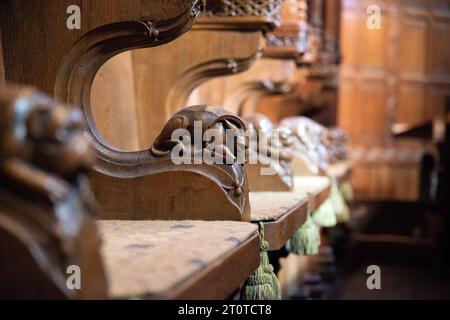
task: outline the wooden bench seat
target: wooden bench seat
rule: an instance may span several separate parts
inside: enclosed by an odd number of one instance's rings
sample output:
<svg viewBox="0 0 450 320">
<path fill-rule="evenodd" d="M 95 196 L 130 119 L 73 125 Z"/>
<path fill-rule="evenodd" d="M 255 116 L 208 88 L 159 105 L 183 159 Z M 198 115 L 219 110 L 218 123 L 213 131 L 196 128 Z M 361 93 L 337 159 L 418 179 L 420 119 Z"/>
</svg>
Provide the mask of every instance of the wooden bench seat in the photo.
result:
<svg viewBox="0 0 450 320">
<path fill-rule="evenodd" d="M 225 299 L 234 293 L 259 265 L 259 239 L 256 225 L 242 222 L 170 221 L 114 221 L 105 220 L 97 222 L 102 240 L 102 253 L 108 281 L 110 299 Z"/>
<path fill-rule="evenodd" d="M 269 244 L 269 251 L 277 250 L 281 249 L 297 230 L 306 221 L 308 208 L 308 195 L 292 192 L 250 192 L 251 218 L 253 223 L 263 222 L 265 231 L 264 235 Z"/>
<path fill-rule="evenodd" d="M 328 198 L 330 194 L 331 189 L 330 184 L 330 178 L 323 176 L 295 176 L 294 179 L 294 192 L 309 195 L 309 206 L 308 208 L 310 212 L 316 211 Z"/>
</svg>

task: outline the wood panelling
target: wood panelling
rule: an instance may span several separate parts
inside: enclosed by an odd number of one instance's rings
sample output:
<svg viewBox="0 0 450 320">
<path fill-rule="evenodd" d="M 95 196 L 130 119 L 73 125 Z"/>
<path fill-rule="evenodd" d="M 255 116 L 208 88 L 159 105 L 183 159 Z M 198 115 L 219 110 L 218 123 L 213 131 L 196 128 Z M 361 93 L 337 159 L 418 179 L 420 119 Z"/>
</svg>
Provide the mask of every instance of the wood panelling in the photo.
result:
<svg viewBox="0 0 450 320">
<path fill-rule="evenodd" d="M 450 0 L 416 0 L 360 1 L 344 0 L 343 5 L 341 28 L 342 60 L 339 97 L 339 124 L 349 133 L 351 141 L 356 145 L 391 146 L 394 140 L 394 129 L 399 127 L 412 128 L 436 121 L 444 113 L 444 96 L 450 92 Z M 376 157 L 364 163 L 356 162 L 354 171 L 353 180 L 357 195 L 366 198 L 376 198 L 413 200 L 418 197 L 420 170 L 420 159 L 407 165 L 404 161 L 399 164 L 382 163 Z M 381 28 L 370 30 L 365 26 L 368 15 L 366 11 L 369 5 L 379 5 L 381 9 Z M 417 146 L 419 150 L 424 147 Z"/>
<path fill-rule="evenodd" d="M 401 72 L 416 73 L 420 75 L 426 72 L 426 41 L 427 25 L 425 21 L 421 19 L 405 19 L 403 23 L 401 31 L 402 33 L 399 38 L 400 46 L 399 54 L 401 58 L 399 60 L 400 68 Z"/>
<path fill-rule="evenodd" d="M 1 29 L 0 31 L 0 85 L 4 84 L 5 82 L 5 75 L 3 57 L 2 42 Z"/>
<path fill-rule="evenodd" d="M 398 86 L 397 102 L 397 106 L 395 114 L 395 121 L 399 123 L 408 123 L 419 124 L 427 120 L 426 110 L 425 92 L 425 86 L 420 82 L 400 82 Z"/>
<path fill-rule="evenodd" d="M 365 10 L 367 7 L 362 5 L 362 2 L 344 1 L 341 23 L 341 32 L 342 64 L 340 79 L 339 102 L 338 117 L 340 126 L 347 130 L 352 140 L 364 143 L 374 143 L 381 139 L 387 139 L 389 134 L 389 128 L 386 122 L 390 115 L 388 107 L 386 109 L 388 91 L 387 84 L 388 49 L 386 44 L 388 40 L 388 34 L 377 29 L 369 30 L 366 26 L 367 15 Z M 382 15 L 381 26 L 388 26 L 389 15 Z"/>
<path fill-rule="evenodd" d="M 295 71 L 295 62 L 292 60 L 270 59 L 258 59 L 248 70 L 240 74 L 212 79 L 206 82 L 197 88 L 189 98 L 189 105 L 193 105 L 201 103 L 214 104 L 220 105 L 224 107 L 228 110 L 234 113 L 238 113 L 242 96 L 247 93 L 247 98 L 251 100 L 249 92 L 246 92 L 244 84 L 254 81 L 260 81 L 265 80 L 274 83 L 285 81 L 291 77 Z"/>
<path fill-rule="evenodd" d="M 54 84 L 59 65 L 63 57 L 67 53 L 68 45 L 73 45 L 88 31 L 113 22 L 128 21 L 135 21 L 140 18 L 146 21 L 158 21 L 176 17 L 189 8 L 190 1 L 171 0 L 163 1 L 135 1 L 113 0 L 56 0 L 40 1 L 40 5 L 34 1 L 1 0 L 0 29 L 2 29 L 2 43 L 4 52 L 5 70 L 5 76 L 8 81 L 32 85 L 52 95 L 54 94 Z M 69 15 L 65 12 L 70 5 L 78 5 L 81 9 L 81 30 L 69 30 L 66 26 L 66 20 Z M 58 40 L 48 37 L 48 29 L 58 31 Z M 158 11 L 154 9 L 162 2 L 165 10 Z M 21 63 L 13 63 L 18 60 Z"/>
<path fill-rule="evenodd" d="M 433 14 L 437 16 L 450 17 L 450 1 L 448 0 L 433 0 L 432 2 L 432 6 Z"/>
</svg>

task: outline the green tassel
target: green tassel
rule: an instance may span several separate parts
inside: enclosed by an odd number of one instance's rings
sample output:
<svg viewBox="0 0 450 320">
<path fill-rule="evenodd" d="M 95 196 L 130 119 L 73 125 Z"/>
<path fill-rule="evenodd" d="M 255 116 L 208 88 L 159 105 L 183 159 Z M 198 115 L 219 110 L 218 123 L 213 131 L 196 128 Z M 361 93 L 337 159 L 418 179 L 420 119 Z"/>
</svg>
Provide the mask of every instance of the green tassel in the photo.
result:
<svg viewBox="0 0 450 320">
<path fill-rule="evenodd" d="M 341 185 L 340 190 L 342 195 L 346 202 L 350 202 L 353 201 L 354 197 L 353 187 L 352 186 L 350 182 L 345 182 Z"/>
<path fill-rule="evenodd" d="M 337 181 L 335 177 L 331 177 L 331 192 L 330 199 L 332 200 L 333 206 L 334 207 L 338 223 L 339 222 L 348 222 L 350 218 L 350 213 L 349 208 L 340 190 L 339 189 Z"/>
<path fill-rule="evenodd" d="M 290 252 L 297 255 L 314 255 L 318 254 L 321 241 L 320 234 L 320 230 L 319 226 L 315 223 L 310 214 L 308 214 L 308 217 L 305 223 L 296 232 L 291 239 L 290 244 Z"/>
<path fill-rule="evenodd" d="M 336 212 L 332 202 L 331 198 L 328 198 L 319 208 L 312 216 L 314 221 L 318 226 L 327 228 L 334 227 L 337 223 L 337 221 Z"/>
<path fill-rule="evenodd" d="M 279 281 L 274 272 L 273 266 L 269 263 L 268 250 L 269 246 L 267 241 L 264 240 L 264 226 L 262 222 L 259 223 L 260 247 L 260 265 L 245 283 L 241 290 L 241 300 L 281 300 L 281 289 Z"/>
</svg>

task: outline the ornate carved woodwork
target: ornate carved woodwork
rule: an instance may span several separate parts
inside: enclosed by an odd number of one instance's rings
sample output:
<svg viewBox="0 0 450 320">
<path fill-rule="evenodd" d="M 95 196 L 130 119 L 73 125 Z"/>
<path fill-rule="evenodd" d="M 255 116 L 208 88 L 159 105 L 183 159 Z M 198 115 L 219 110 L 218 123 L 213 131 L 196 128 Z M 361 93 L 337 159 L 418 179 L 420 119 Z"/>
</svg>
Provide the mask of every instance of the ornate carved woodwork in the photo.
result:
<svg viewBox="0 0 450 320">
<path fill-rule="evenodd" d="M 340 128 L 327 128 L 306 117 L 290 117 L 282 120 L 278 126 L 289 129 L 295 137 L 292 147 L 294 157 L 293 160 L 293 169 L 296 175 L 300 174 L 305 175 L 313 174 L 314 175 L 319 173 L 328 175 L 329 166 L 347 159 L 347 135 Z"/>
<path fill-rule="evenodd" d="M 284 130 L 278 130 L 264 115 L 258 114 L 254 114 L 246 118 L 250 129 L 254 130 L 257 137 L 254 144 L 249 145 L 250 160 L 252 156 L 259 161 L 256 163 L 250 163 L 246 166 L 251 191 L 290 191 L 294 188 L 292 168 L 292 154 L 291 150 L 292 142 L 292 135 Z"/>
<path fill-rule="evenodd" d="M 297 59 L 307 51 L 308 42 L 307 1 L 305 0 L 287 0 L 282 4 L 281 18 L 282 24 L 267 36 L 267 47 L 264 51 L 264 57 L 282 59 Z"/>
<path fill-rule="evenodd" d="M 229 7 L 245 2 L 235 1 L 215 1 L 207 2 L 205 14 L 201 15 L 191 30 L 178 39 L 164 46 L 150 50 L 134 50 L 131 54 L 131 66 L 133 73 L 135 104 L 135 109 L 138 115 L 129 127 L 137 126 L 136 142 L 132 146 L 122 143 L 121 150 L 134 151 L 149 148 L 167 120 L 176 112 L 187 105 L 188 97 L 195 88 L 210 78 L 226 75 L 239 73 L 249 68 L 259 54 L 263 43 L 263 33 L 273 29 L 277 24 L 277 17 L 279 13 L 279 0 L 270 0 L 255 3 L 247 2 L 246 9 L 237 14 Z M 100 91 L 93 91 L 94 102 L 92 107 L 95 120 L 100 126 L 107 121 L 112 106 L 104 104 L 100 97 L 105 96 L 100 90 L 106 91 L 112 88 L 99 84 Z M 106 142 L 119 140 L 118 132 L 108 132 L 104 130 L 100 133 Z"/>
<path fill-rule="evenodd" d="M 448 62 L 450 55 L 450 22 L 448 6 L 444 5 L 445 1 L 404 1 L 396 0 L 380 4 L 381 29 L 357 28 L 366 22 L 368 1 L 361 2 L 343 1 L 341 39 L 343 62 L 342 60 L 339 99 L 339 125 L 347 131 L 355 150 L 363 150 L 368 154 L 380 154 L 355 163 L 354 172 L 352 176 L 356 197 L 375 200 L 388 200 L 414 201 L 419 197 L 421 164 L 420 157 L 414 156 L 415 151 L 426 154 L 428 141 L 395 137 L 405 129 L 410 130 L 432 125 L 445 117 L 445 96 L 450 94 L 450 66 Z M 392 150 L 398 150 L 398 154 L 405 155 L 403 161 L 384 161 L 391 156 Z"/>
<path fill-rule="evenodd" d="M 298 65 L 308 65 L 313 64 L 317 62 L 319 58 L 320 51 L 323 45 L 323 12 L 324 0 L 308 0 L 308 20 L 309 24 L 308 37 L 308 41 L 307 52 L 303 56 L 299 58 Z"/>
<path fill-rule="evenodd" d="M 224 29 L 226 24 L 231 23 L 235 25 L 242 23 L 249 26 L 254 25 L 251 29 L 255 27 L 260 28 L 261 24 L 268 24 L 264 31 L 268 31 L 279 24 L 280 18 L 279 12 L 283 0 L 264 0 L 255 2 L 244 0 L 208 0 L 206 6 L 205 15 L 204 13 L 205 21 L 201 17 L 199 22 L 207 24 L 216 24 L 217 29 Z"/>
<path fill-rule="evenodd" d="M 265 97 L 254 104 L 255 110 L 266 115 L 274 122 L 279 122 L 283 118 L 289 116 L 306 115 L 328 126 L 336 126 L 338 70 L 338 64 L 340 60 L 339 46 L 340 12 L 340 1 L 321 1 L 310 0 L 308 4 L 308 15 L 309 19 L 308 30 L 308 44 L 306 53 L 298 57 L 297 62 L 299 67 L 287 81 L 292 89 L 290 93 L 281 96 L 273 95 Z"/>
<path fill-rule="evenodd" d="M 245 123 L 239 118 L 219 108 L 204 106 L 197 106 L 187 108 L 175 114 L 167 123 L 149 151 L 123 153 L 122 162 L 115 166 L 98 168 L 93 181 L 94 191 L 103 210 L 102 217 L 117 219 L 180 219 L 221 220 L 237 220 L 250 221 L 247 182 L 243 163 L 238 162 L 237 147 L 232 152 L 226 144 L 216 144 L 212 150 L 208 148 L 208 141 L 201 141 L 198 149 L 195 144 L 196 135 L 195 121 L 202 121 L 198 136 L 202 139 L 206 130 L 215 129 L 225 142 L 225 129 L 231 129 L 238 133 L 245 130 Z M 207 149 L 216 160 L 216 153 L 231 158 L 231 162 L 218 162 L 206 163 L 203 155 Z M 188 161 L 175 161 L 172 152 L 177 144 L 184 151 L 180 158 Z M 181 135 L 177 141 L 171 137 L 176 129 L 186 129 L 190 136 Z M 186 141 L 190 141 L 189 148 L 186 148 Z"/>
<path fill-rule="evenodd" d="M 210 80 L 199 86 L 190 96 L 189 103 L 198 103 L 202 101 L 210 101 L 215 104 L 222 105 L 227 109 L 244 117 L 252 117 L 256 111 L 256 107 L 264 98 L 280 95 L 288 95 L 291 91 L 290 83 L 286 80 L 292 76 L 295 70 L 295 60 L 305 51 L 304 42 L 307 28 L 306 23 L 306 1 L 286 1 L 281 4 L 281 25 L 273 33 L 269 34 L 263 54 L 263 58 L 258 60 L 246 71 L 238 75 Z M 272 191 L 289 190 L 293 184 L 289 182 L 289 170 L 276 170 L 279 177 L 261 176 L 260 183 L 255 179 L 249 178 L 254 184 L 250 186 L 251 190 L 261 190 Z M 259 175 L 260 164 L 248 167 L 250 177 Z"/>
<path fill-rule="evenodd" d="M 2 114 L 0 121 L 0 258 L 0 297 L 26 299 L 97 299 L 106 298 L 106 282 L 102 263 L 99 252 L 99 241 L 94 220 L 95 202 L 92 196 L 86 174 L 93 160 L 89 143 L 84 137 L 82 115 L 77 111 L 71 111 L 65 106 L 52 100 L 45 95 L 31 88 L 6 87 L 0 89 L 0 107 Z M 66 282 L 70 266 L 77 266 L 82 273 L 80 280 L 81 290 L 70 290 Z"/>
<path fill-rule="evenodd" d="M 81 1 L 79 5 L 99 14 L 87 14 L 84 21 L 86 27 L 79 32 L 71 33 L 63 28 L 43 28 L 36 31 L 32 39 L 22 33 L 16 38 L 8 36 L 4 43 L 6 64 L 6 79 L 34 83 L 48 91 L 53 87 L 58 98 L 83 111 L 87 124 L 87 135 L 93 145 L 96 158 L 95 170 L 90 176 L 94 193 L 98 199 L 100 217 L 111 219 L 177 219 L 230 220 L 250 220 L 245 175 L 242 166 L 222 168 L 218 166 L 200 165 L 186 165 L 178 166 L 148 150 L 129 152 L 120 151 L 106 143 L 98 131 L 91 110 L 91 89 L 95 75 L 104 63 L 113 56 L 128 50 L 162 45 L 178 37 L 190 28 L 204 6 L 203 1 L 160 1 L 149 4 L 130 4 L 126 1 L 116 1 L 105 10 L 106 1 Z M 23 20 L 20 12 L 29 12 L 31 20 L 38 23 L 58 21 L 62 3 L 48 3 L 41 8 L 47 12 L 41 16 L 39 10 L 32 10 L 30 2 L 22 1 L 23 10 L 18 10 L 19 1 L 7 1 L 2 3 L 2 34 L 9 34 L 18 26 L 13 17 Z M 35 50 L 49 51 L 48 56 L 38 55 L 34 57 L 34 63 L 25 75 L 17 61 L 13 61 L 12 54 L 17 51 L 30 58 Z M 161 114 L 155 108 L 147 119 L 142 115 L 142 121 L 148 119 L 147 128 L 152 126 L 151 120 Z M 37 39 L 47 38 L 44 47 L 39 47 Z M 30 42 L 28 47 L 20 51 L 22 42 Z M 51 43 L 56 48 L 46 48 Z M 48 66 L 48 70 L 42 70 L 42 66 Z M 160 120 L 159 126 L 167 121 Z"/>
</svg>

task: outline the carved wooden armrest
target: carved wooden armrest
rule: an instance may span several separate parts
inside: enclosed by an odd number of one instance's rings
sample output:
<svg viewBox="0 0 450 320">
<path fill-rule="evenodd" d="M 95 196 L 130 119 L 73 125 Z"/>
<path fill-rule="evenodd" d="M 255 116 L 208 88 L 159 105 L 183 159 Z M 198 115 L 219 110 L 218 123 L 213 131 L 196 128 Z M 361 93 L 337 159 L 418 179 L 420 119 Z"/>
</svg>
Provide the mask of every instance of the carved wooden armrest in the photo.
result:
<svg viewBox="0 0 450 320">
<path fill-rule="evenodd" d="M 212 157 L 216 153 L 233 158 L 230 164 L 213 162 L 207 164 L 202 156 L 209 145 L 202 139 L 205 131 L 209 129 L 214 130 L 224 138 L 226 129 L 238 131 L 246 129 L 245 123 L 239 118 L 217 107 L 195 106 L 184 109 L 172 116 L 150 149 L 138 152 L 121 152 L 110 149 L 103 152 L 96 166 L 96 171 L 92 176 L 93 189 L 101 209 L 101 217 L 107 219 L 161 219 L 226 220 L 249 221 L 250 215 L 247 183 L 244 164 L 237 161 L 236 148 L 233 152 L 224 144 L 219 144 L 212 150 Z M 200 127 L 196 129 L 196 121 L 201 121 Z M 183 155 L 177 158 L 181 150 Z M 178 138 L 173 138 L 174 131 Z M 200 143 L 194 139 L 201 139 Z"/>
<path fill-rule="evenodd" d="M 289 191 L 293 189 L 292 160 L 292 152 L 291 148 L 292 140 L 290 134 L 285 131 L 276 129 L 267 117 L 261 114 L 255 114 L 246 118 L 250 129 L 255 130 L 256 139 L 249 146 L 250 155 L 247 171 L 251 191 Z"/>
<path fill-rule="evenodd" d="M 327 175 L 329 170 L 329 166 L 347 159 L 347 135 L 341 129 L 333 128 L 327 128 L 306 117 L 291 117 L 283 119 L 280 123 L 280 126 L 288 128 L 296 138 L 293 166 L 296 175 L 303 175 L 318 174 Z"/>
<path fill-rule="evenodd" d="M 195 103 L 206 100 L 223 106 L 227 109 L 247 119 L 252 127 L 260 133 L 273 128 L 266 128 L 260 124 L 271 122 L 262 116 L 255 115 L 256 107 L 265 97 L 281 95 L 288 95 L 292 90 L 286 79 L 295 71 L 295 60 L 305 51 L 306 21 L 306 1 L 286 1 L 281 4 L 281 25 L 270 34 L 264 52 L 263 59 L 259 59 L 246 71 L 231 77 L 224 77 L 210 80 L 197 88 L 190 101 Z M 289 159 L 284 159 L 280 162 L 269 157 L 261 156 L 267 160 L 268 167 L 272 169 L 272 174 L 265 175 L 260 173 L 263 166 L 260 162 L 248 165 L 247 169 L 249 173 L 250 187 L 251 191 L 284 191 L 291 190 L 293 185 Z M 257 155 L 262 150 L 249 150 Z M 272 42 L 275 38 L 276 43 Z"/>
<path fill-rule="evenodd" d="M 99 241 L 93 219 L 94 203 L 85 173 L 91 161 L 89 142 L 84 138 L 83 132 L 82 115 L 75 111 L 70 111 L 63 105 L 57 103 L 38 91 L 28 88 L 7 87 L 0 90 L 0 111 L 2 115 L 0 122 L 0 248 L 0 298 L 14 298 L 43 299 L 52 298 L 97 299 L 106 297 L 106 283 L 102 262 L 99 255 Z M 68 271 L 72 274 L 71 266 L 78 268 L 81 290 L 70 290 L 67 283 L 76 285 L 76 281 L 70 282 Z"/>
<path fill-rule="evenodd" d="M 101 104 L 90 105 L 87 91 L 76 94 L 88 117 L 89 128 L 99 160 L 96 167 L 97 171 L 92 177 L 94 190 L 102 207 L 102 217 L 117 219 L 163 219 L 250 220 L 248 205 L 248 193 L 243 165 L 205 165 L 174 165 L 167 148 L 174 147 L 174 142 L 168 139 L 173 129 L 192 125 L 194 113 L 201 118 L 216 113 L 209 110 L 183 110 L 181 114 L 175 113 L 187 104 L 188 96 L 196 86 L 210 78 L 222 75 L 237 73 L 248 68 L 260 51 L 262 34 L 275 26 L 280 0 L 270 0 L 266 2 L 251 3 L 247 1 L 242 12 L 236 13 L 228 7 L 236 5 L 240 1 L 208 1 L 205 14 L 198 19 L 193 28 L 182 37 L 163 47 L 146 50 L 133 51 L 134 79 L 137 88 L 146 88 L 136 94 L 139 116 L 137 122 L 139 143 L 137 152 L 127 152 L 116 150 L 107 143 L 110 137 L 105 137 L 95 128 L 104 121 L 101 110 L 94 120 L 92 109 L 105 110 Z M 234 117 L 226 115 L 234 121 L 238 128 L 243 128 Z M 243 46 L 235 46 L 236 40 L 240 40 Z M 111 135 L 121 135 L 119 131 Z M 152 85 L 156 80 L 158 85 Z"/>
<path fill-rule="evenodd" d="M 135 119 L 137 130 L 137 142 L 133 150 L 140 150 L 149 148 L 165 124 L 171 116 L 182 108 L 193 104 L 187 101 L 193 90 L 209 79 L 225 75 L 236 74 L 248 69 L 260 54 L 263 43 L 263 33 L 274 28 L 278 17 L 280 0 L 259 1 L 255 2 L 234 0 L 232 1 L 207 1 L 205 11 L 197 20 L 191 30 L 178 39 L 162 47 L 154 48 L 150 50 L 134 50 L 130 53 L 133 71 L 132 80 L 136 89 L 134 95 L 136 111 L 140 116 Z M 92 92 L 95 102 L 90 108 L 95 116 L 95 121 L 102 130 L 99 134 L 103 137 L 106 142 L 118 140 L 119 133 L 103 128 L 111 111 L 111 107 L 101 99 L 101 92 Z M 129 150 L 129 146 L 124 143 L 123 149 Z M 207 99 L 194 104 L 201 104 L 205 101 L 210 104 Z M 109 77 L 106 69 L 104 78 Z M 236 10 L 242 5 L 242 10 Z M 117 61 L 110 61 L 111 65 Z M 98 83 L 103 83 L 99 78 Z"/>
</svg>

